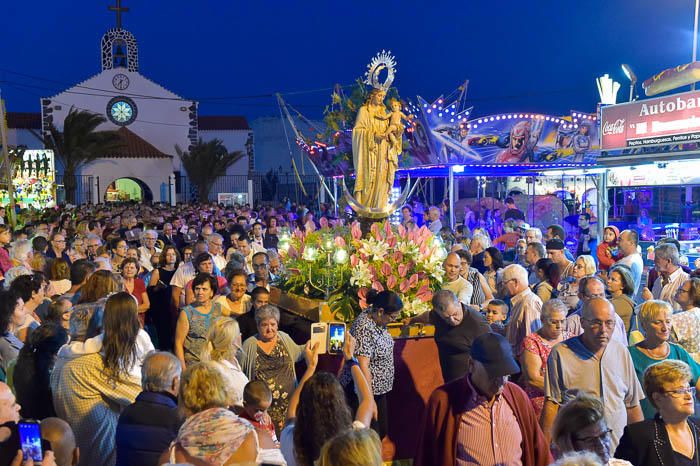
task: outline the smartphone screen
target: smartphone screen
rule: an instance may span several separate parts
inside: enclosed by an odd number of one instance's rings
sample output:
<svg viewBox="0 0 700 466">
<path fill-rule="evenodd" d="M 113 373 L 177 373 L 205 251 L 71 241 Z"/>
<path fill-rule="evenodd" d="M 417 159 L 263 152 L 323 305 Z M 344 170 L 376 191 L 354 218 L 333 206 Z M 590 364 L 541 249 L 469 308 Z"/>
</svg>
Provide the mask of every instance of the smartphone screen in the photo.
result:
<svg viewBox="0 0 700 466">
<path fill-rule="evenodd" d="M 20 445 L 25 459 L 32 458 L 34 462 L 41 462 L 43 458 L 42 453 L 40 425 L 38 422 L 32 421 L 21 421 L 19 425 Z"/>
<path fill-rule="evenodd" d="M 318 349 L 318 354 L 325 354 L 327 349 L 327 335 L 326 333 L 327 329 L 326 324 L 321 322 L 322 323 L 313 323 L 311 327 L 311 345 L 317 345 Z"/>
<path fill-rule="evenodd" d="M 337 354 L 342 352 L 343 347 L 345 338 L 345 334 L 346 328 L 344 323 L 329 323 L 329 347 L 328 352 L 332 354 Z"/>
</svg>

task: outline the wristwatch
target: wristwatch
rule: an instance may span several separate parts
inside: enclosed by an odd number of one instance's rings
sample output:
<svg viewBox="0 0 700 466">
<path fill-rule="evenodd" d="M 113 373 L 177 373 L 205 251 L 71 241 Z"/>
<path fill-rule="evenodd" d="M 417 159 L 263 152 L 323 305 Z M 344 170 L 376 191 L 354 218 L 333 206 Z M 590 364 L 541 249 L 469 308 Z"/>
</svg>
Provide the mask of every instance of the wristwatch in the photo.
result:
<svg viewBox="0 0 700 466">
<path fill-rule="evenodd" d="M 345 359 L 345 365 L 351 369 L 353 365 L 354 366 L 359 366 L 359 364 L 358 360 L 354 357 L 350 358 L 352 359 Z"/>
</svg>

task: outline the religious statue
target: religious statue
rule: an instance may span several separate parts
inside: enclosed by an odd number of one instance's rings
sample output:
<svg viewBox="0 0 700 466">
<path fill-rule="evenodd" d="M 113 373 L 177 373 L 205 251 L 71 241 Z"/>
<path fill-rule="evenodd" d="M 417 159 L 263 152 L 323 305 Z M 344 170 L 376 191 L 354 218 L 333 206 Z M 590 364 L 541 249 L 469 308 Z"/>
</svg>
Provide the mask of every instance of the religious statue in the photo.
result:
<svg viewBox="0 0 700 466">
<path fill-rule="evenodd" d="M 388 53 L 383 52 L 372 61 L 369 67 L 366 83 L 374 87 L 364 104 L 359 109 L 353 131 L 352 144 L 355 179 L 354 198 L 361 205 L 368 208 L 383 209 L 388 205 L 389 195 L 394 182 L 395 173 L 398 166 L 398 156 L 401 152 L 402 129 L 398 132 L 396 126 L 401 124 L 400 102 L 390 115 L 384 103 L 386 92 L 393 82 L 395 61 Z M 388 75 L 383 83 L 379 81 L 379 74 L 383 69 L 387 69 Z"/>
</svg>

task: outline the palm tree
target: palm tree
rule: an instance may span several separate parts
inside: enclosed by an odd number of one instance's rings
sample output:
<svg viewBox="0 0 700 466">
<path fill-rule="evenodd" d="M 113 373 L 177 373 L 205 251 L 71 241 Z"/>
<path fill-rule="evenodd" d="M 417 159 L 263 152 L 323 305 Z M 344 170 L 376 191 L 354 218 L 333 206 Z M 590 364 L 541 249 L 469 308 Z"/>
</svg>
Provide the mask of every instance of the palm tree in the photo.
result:
<svg viewBox="0 0 700 466">
<path fill-rule="evenodd" d="M 176 151 L 188 176 L 190 182 L 196 186 L 198 190 L 198 197 L 201 202 L 207 202 L 209 198 L 209 194 L 214 183 L 218 177 L 225 174 L 227 169 L 245 155 L 242 151 L 235 151 L 229 153 L 222 140 L 216 139 L 206 142 L 200 138 L 197 144 L 193 145 L 190 151 L 183 151 L 179 146 L 175 146 Z"/>
<path fill-rule="evenodd" d="M 63 131 L 59 131 L 52 123 L 49 129 L 49 137 L 44 139 L 45 148 L 54 150 L 56 160 L 60 161 L 64 169 L 64 186 L 66 194 L 66 201 L 75 203 L 75 193 L 77 186 L 76 174 L 86 165 L 100 158 L 108 156 L 122 145 L 121 139 L 116 131 L 96 131 L 97 127 L 106 122 L 105 117 L 85 110 L 77 110 L 73 106 L 63 122 Z"/>
</svg>

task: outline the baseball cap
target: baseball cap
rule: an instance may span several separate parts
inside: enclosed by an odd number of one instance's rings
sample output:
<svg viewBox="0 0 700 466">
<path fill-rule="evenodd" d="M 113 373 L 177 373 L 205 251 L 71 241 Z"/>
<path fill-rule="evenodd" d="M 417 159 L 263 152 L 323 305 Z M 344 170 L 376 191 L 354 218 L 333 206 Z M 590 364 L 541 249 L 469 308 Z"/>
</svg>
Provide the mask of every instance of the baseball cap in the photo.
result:
<svg viewBox="0 0 700 466">
<path fill-rule="evenodd" d="M 563 250 L 565 249 L 565 245 L 564 243 L 561 239 L 557 238 L 554 238 L 546 242 L 546 250 Z"/>
<path fill-rule="evenodd" d="M 482 364 L 485 368 L 490 377 L 496 377 L 514 374 L 520 372 L 520 368 L 513 355 L 511 346 L 507 339 L 499 334 L 493 333 L 485 333 L 476 338 L 473 343 L 470 352 L 471 357 Z"/>
</svg>

